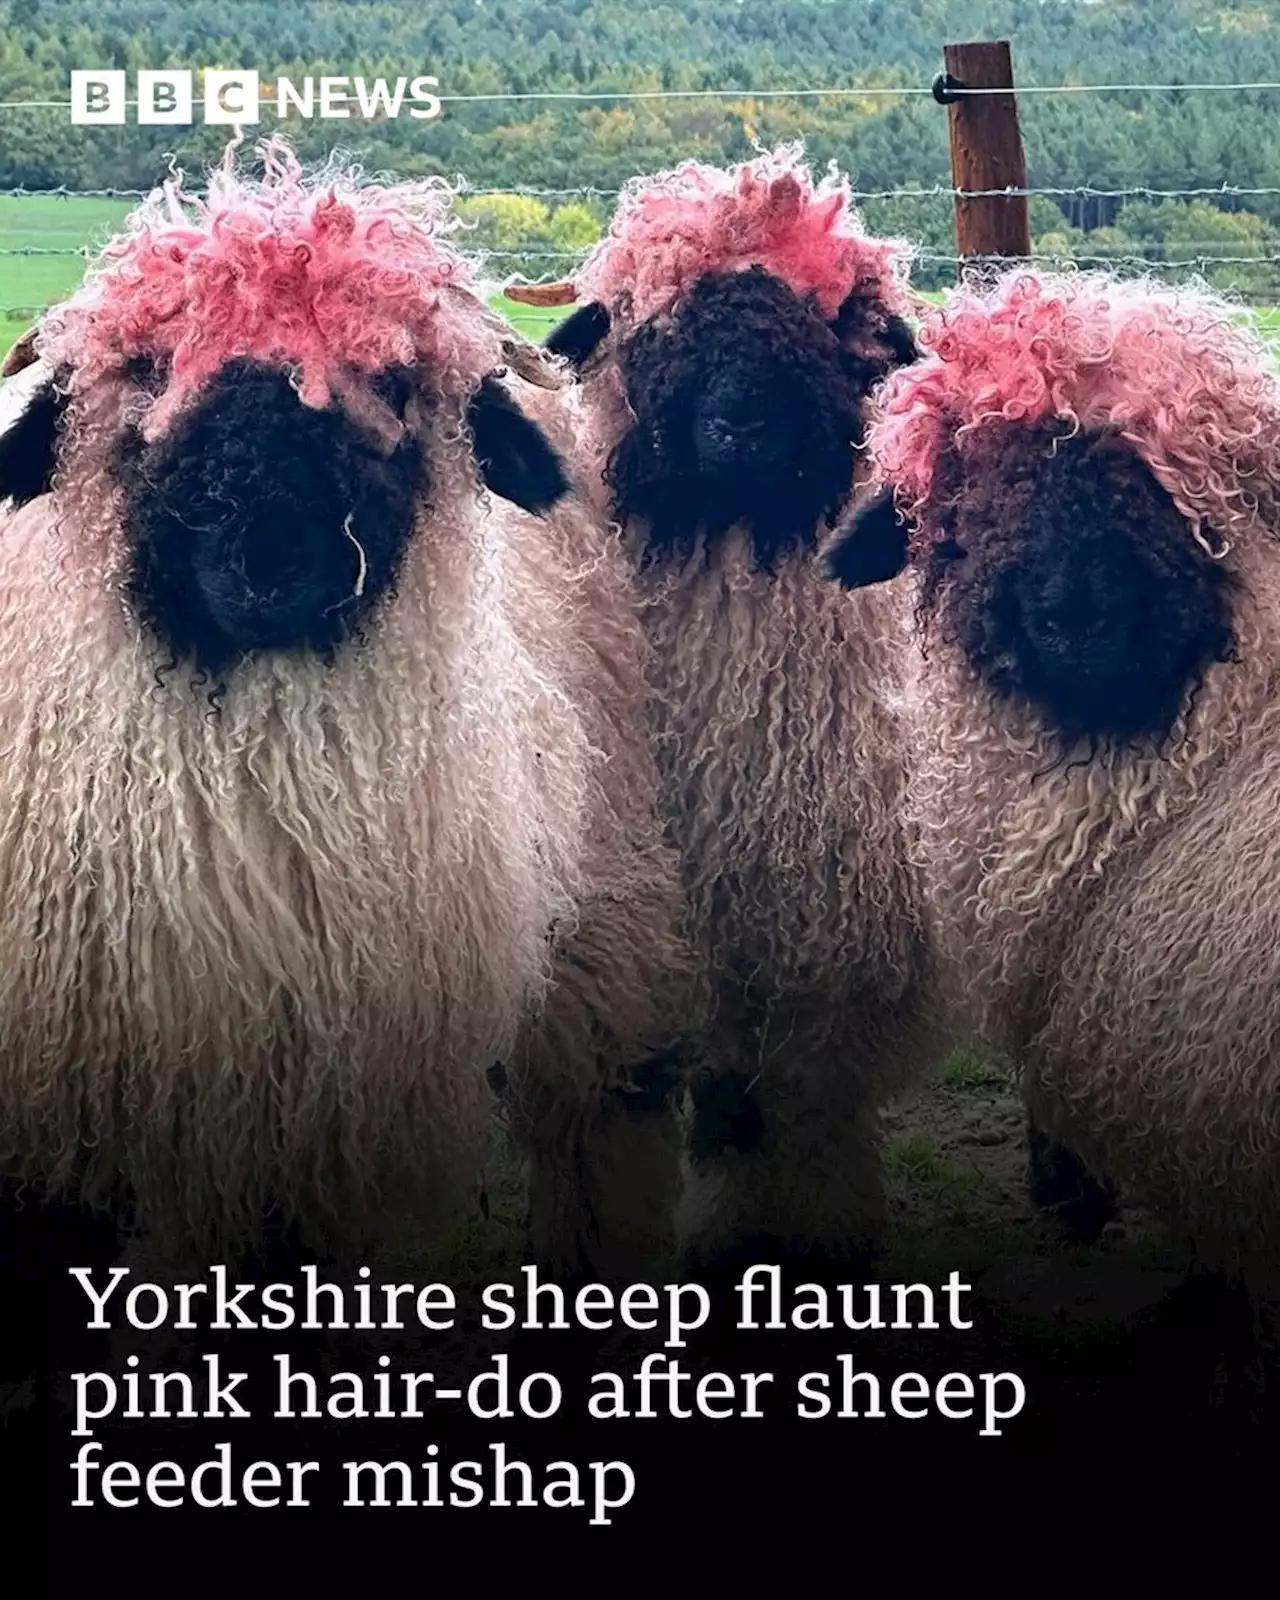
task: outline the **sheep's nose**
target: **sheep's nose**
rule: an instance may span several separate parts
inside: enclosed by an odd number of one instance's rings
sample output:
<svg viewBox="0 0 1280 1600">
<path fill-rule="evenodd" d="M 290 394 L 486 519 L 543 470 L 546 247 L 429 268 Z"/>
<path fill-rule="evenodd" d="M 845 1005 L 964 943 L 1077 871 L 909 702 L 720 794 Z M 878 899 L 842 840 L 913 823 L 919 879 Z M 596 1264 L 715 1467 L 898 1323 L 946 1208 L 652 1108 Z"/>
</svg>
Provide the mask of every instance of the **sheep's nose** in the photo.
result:
<svg viewBox="0 0 1280 1600">
<path fill-rule="evenodd" d="M 761 431 L 766 424 L 760 414 L 759 405 L 753 396 L 733 391 L 728 397 L 721 397 L 718 402 L 718 419 L 728 428 L 742 434 Z"/>
<path fill-rule="evenodd" d="M 706 448 L 713 452 L 728 455 L 738 448 L 749 451 L 754 448 L 764 436 L 764 425 L 748 421 L 738 421 L 730 417 L 714 415 L 704 422 L 701 437 Z"/>
<path fill-rule="evenodd" d="M 738 466 L 745 467 L 768 456 L 777 442 L 776 431 L 748 398 L 713 403 L 704 409 L 697 434 L 697 448 L 703 465 L 714 470 Z"/>
<path fill-rule="evenodd" d="M 392 585 L 413 526 L 415 504 L 423 484 L 418 447 L 407 440 L 388 457 L 341 412 L 304 407 L 283 372 L 240 362 L 223 370 L 188 417 L 163 439 L 134 453 L 123 473 L 134 598 L 143 620 L 175 656 L 217 673 L 241 656 L 264 651 L 331 651 L 360 627 Z"/>
</svg>

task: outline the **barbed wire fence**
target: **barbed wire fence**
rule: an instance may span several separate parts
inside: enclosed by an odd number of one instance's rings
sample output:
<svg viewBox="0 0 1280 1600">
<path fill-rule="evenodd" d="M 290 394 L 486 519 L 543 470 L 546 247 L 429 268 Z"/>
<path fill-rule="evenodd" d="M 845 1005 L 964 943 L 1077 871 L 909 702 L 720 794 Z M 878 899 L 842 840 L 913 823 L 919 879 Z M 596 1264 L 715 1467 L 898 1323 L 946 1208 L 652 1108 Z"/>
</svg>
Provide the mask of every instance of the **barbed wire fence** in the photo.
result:
<svg viewBox="0 0 1280 1600">
<path fill-rule="evenodd" d="M 1056 269 L 1097 266 L 1176 279 L 1214 276 L 1221 289 L 1224 269 L 1245 269 L 1226 274 L 1243 279 L 1253 300 L 1280 303 L 1280 247 L 1245 253 L 1228 241 L 1193 238 L 1140 244 L 1128 238 L 1091 251 L 1034 249 L 1025 260 Z M 1111 187 L 1090 184 L 967 188 L 943 184 L 850 189 L 851 200 L 860 207 L 893 202 L 921 205 L 985 199 L 1051 200 L 1061 209 L 1061 202 L 1207 202 L 1217 204 L 1280 199 L 1280 186 L 1251 186 L 1228 183 L 1171 188 L 1142 185 Z M 437 96 L 443 105 L 513 102 L 581 103 L 710 100 L 725 101 L 932 98 L 940 101 L 941 74 L 931 85 L 838 85 L 818 87 L 496 92 Z M 512 280 L 533 284 L 568 277 L 590 251 L 590 244 L 571 251 L 516 245 L 468 247 L 490 293 Z M 1016 86 L 1015 96 L 1280 92 L 1280 79 L 1244 83 L 1111 83 Z M 463 200 L 517 196 L 545 201 L 609 203 L 624 192 L 615 184 L 473 186 L 460 174 L 449 179 Z M 156 191 L 129 187 L 18 186 L 0 187 L 0 199 L 51 199 L 139 202 Z M 93 258 L 94 246 L 6 244 L 4 222 L 0 219 L 0 282 L 6 258 Z M 920 246 L 914 251 L 917 265 L 958 276 L 963 267 L 1004 258 L 963 255 Z M 0 99 L 0 113 L 71 109 L 70 99 Z M 45 308 L 42 302 L 16 303 L 0 289 L 0 320 L 32 317 Z M 1009 86 L 982 88 L 949 84 L 947 99 L 1009 95 Z M 520 306 L 519 317 L 525 325 L 555 324 L 565 313 Z M 334 96 L 337 101 L 355 102 L 357 95 Z M 1063 212 L 1064 230 L 1072 226 Z"/>
</svg>

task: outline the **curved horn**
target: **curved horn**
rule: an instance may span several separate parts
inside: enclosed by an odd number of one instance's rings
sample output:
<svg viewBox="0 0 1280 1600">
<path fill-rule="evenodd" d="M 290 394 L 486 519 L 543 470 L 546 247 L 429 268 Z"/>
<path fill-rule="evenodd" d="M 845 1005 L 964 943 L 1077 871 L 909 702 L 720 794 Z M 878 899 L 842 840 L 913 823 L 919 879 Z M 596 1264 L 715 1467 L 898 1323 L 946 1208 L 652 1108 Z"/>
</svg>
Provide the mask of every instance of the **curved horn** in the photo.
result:
<svg viewBox="0 0 1280 1600">
<path fill-rule="evenodd" d="M 36 363 L 39 358 L 35 346 L 38 329 L 33 327 L 21 336 L 8 353 L 0 370 L 0 376 L 7 377 L 13 376 Z"/>
<path fill-rule="evenodd" d="M 525 381 L 544 389 L 560 389 L 566 387 L 571 380 L 552 363 L 550 357 L 538 347 L 531 346 L 517 339 L 504 339 L 502 347 L 504 360 L 509 368 Z"/>
<path fill-rule="evenodd" d="M 503 290 L 507 298 L 515 302 L 540 307 L 555 307 L 574 303 L 578 297 L 577 288 L 569 279 L 558 283 L 544 284 L 511 284 Z"/>
</svg>

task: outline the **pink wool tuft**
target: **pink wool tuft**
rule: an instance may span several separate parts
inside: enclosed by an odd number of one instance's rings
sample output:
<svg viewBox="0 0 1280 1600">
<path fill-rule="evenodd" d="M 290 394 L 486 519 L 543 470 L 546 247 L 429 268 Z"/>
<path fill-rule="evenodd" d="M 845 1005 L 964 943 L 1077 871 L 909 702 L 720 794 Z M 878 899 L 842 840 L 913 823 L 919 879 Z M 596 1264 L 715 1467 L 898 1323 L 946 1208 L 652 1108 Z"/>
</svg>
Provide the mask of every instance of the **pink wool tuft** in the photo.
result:
<svg viewBox="0 0 1280 1600">
<path fill-rule="evenodd" d="M 904 510 L 917 512 L 929 495 L 935 464 L 952 439 L 992 418 L 1038 422 L 1056 416 L 1084 430 L 1116 429 L 1130 442 L 1173 498 L 1207 549 L 1221 555 L 1221 542 L 1203 538 L 1202 523 L 1222 534 L 1255 514 L 1259 492 L 1273 497 L 1280 482 L 1280 399 L 1261 344 L 1240 327 L 1230 308 L 1204 293 L 1182 293 L 1152 282 L 1120 282 L 1101 273 L 1050 275 L 1012 273 L 987 295 L 960 292 L 925 320 L 919 339 L 932 352 L 923 362 L 893 374 L 878 396 L 868 444 L 882 480 L 894 484 Z"/>
<path fill-rule="evenodd" d="M 319 408 L 347 393 L 353 381 L 399 363 L 434 365 L 444 386 L 467 388 L 500 360 L 500 336 L 473 290 L 467 265 L 446 243 L 449 191 L 437 181 L 386 187 L 357 185 L 355 173 L 338 171 L 307 182 L 287 143 L 277 136 L 259 146 L 266 177 L 258 184 L 237 176 L 233 164 L 239 138 L 230 145 L 203 201 L 183 194 L 178 179 L 136 211 L 125 231 L 109 244 L 77 295 L 51 313 L 40 340 L 41 355 L 72 370 L 70 386 L 75 393 L 141 355 L 169 362 L 169 382 L 147 418 L 147 434 L 161 432 L 188 398 L 229 360 L 243 357 L 297 368 L 300 398 Z"/>
<path fill-rule="evenodd" d="M 857 288 L 898 315 L 907 312 L 908 246 L 898 241 L 872 239 L 865 234 L 844 180 L 829 176 L 816 186 L 795 145 L 726 171 L 692 162 L 653 178 L 634 180 L 625 190 L 610 231 L 584 263 L 578 279 L 580 293 L 637 324 L 667 310 L 705 274 L 761 266 L 802 297 L 813 293 L 826 317 L 833 318 L 848 295 Z"/>
</svg>

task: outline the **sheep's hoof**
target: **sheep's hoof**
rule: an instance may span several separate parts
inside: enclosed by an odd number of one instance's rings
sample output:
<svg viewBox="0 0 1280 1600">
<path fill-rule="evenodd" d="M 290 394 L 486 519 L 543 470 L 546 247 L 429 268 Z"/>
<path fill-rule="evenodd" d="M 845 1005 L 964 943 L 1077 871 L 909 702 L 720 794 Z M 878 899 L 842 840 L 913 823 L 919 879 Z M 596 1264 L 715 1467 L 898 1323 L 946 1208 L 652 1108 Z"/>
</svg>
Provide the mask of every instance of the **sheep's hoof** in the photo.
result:
<svg viewBox="0 0 1280 1600">
<path fill-rule="evenodd" d="M 1029 1131 L 1030 1161 L 1030 1190 L 1033 1203 L 1042 1211 L 1050 1212 L 1069 1242 L 1080 1244 L 1094 1244 L 1108 1224 L 1118 1216 L 1116 1193 L 1095 1178 L 1071 1151 L 1032 1125 Z"/>
</svg>

